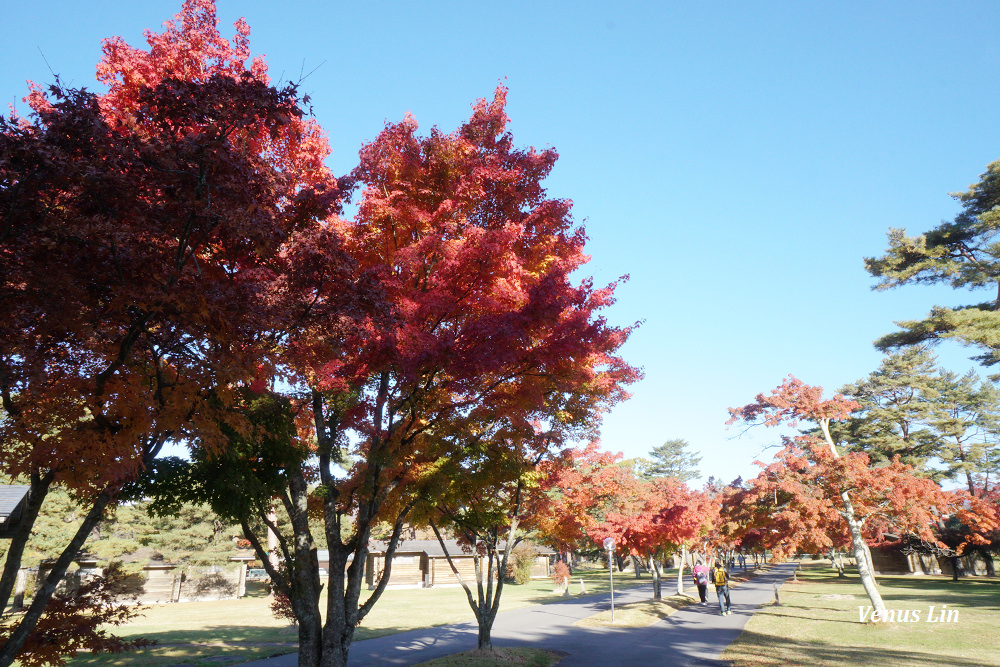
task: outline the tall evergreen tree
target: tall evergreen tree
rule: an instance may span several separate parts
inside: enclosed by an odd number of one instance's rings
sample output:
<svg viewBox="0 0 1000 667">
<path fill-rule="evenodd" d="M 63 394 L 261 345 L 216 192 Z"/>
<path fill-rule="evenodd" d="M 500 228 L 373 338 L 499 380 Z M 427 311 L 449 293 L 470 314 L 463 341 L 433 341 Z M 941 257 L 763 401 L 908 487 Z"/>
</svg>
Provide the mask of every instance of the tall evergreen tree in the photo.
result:
<svg viewBox="0 0 1000 667">
<path fill-rule="evenodd" d="M 697 454 L 687 451 L 690 445 L 686 440 L 675 438 L 653 448 L 650 453 L 650 460 L 644 459 L 639 460 L 639 474 L 642 479 L 647 480 L 658 478 L 672 477 L 684 482 L 692 480 L 701 475 L 697 467 L 702 457 Z"/>
<path fill-rule="evenodd" d="M 927 464 L 939 447 L 940 437 L 930 426 L 940 399 L 940 379 L 937 373 L 936 356 L 923 345 L 903 349 L 886 357 L 877 370 L 857 382 L 843 386 L 840 392 L 861 406 L 846 422 L 832 425 L 834 434 L 839 441 L 851 443 L 849 449 L 866 452 L 874 461 L 888 461 L 898 454 L 903 462 L 927 472 Z"/>
<path fill-rule="evenodd" d="M 1000 362 L 1000 243 L 997 238 L 1000 228 L 1000 160 L 988 165 L 987 170 L 966 192 L 951 194 L 962 204 L 962 209 L 952 222 L 944 222 L 926 233 L 915 237 L 907 237 L 904 229 L 889 229 L 889 248 L 883 257 L 865 259 L 866 270 L 880 280 L 873 289 L 883 290 L 913 283 L 948 284 L 957 289 L 992 289 L 995 293 L 992 299 L 981 303 L 956 307 L 935 306 L 924 320 L 896 322 L 903 329 L 876 340 L 876 346 L 883 349 L 950 338 L 985 350 L 976 359 L 989 367 Z"/>
<path fill-rule="evenodd" d="M 962 376 L 937 366 L 936 357 L 924 346 L 911 346 L 887 356 L 878 369 L 865 378 L 841 388 L 841 392 L 860 406 L 848 421 L 830 426 L 836 440 L 851 450 L 865 452 L 873 461 L 889 461 L 896 455 L 925 475 L 940 480 L 961 478 L 975 496 L 979 494 L 989 468 L 989 454 L 1000 432 L 1000 392 L 991 384 L 980 379 L 973 369 Z"/>
<path fill-rule="evenodd" d="M 931 424 L 940 436 L 937 453 L 945 467 L 945 476 L 954 479 L 963 478 L 971 494 L 978 495 L 986 490 L 981 488 L 977 489 L 976 477 L 985 478 L 989 468 L 988 454 L 996 445 L 1000 429 L 1000 391 L 990 383 L 982 381 L 972 369 L 962 376 L 942 369 L 939 373 L 940 395 Z"/>
</svg>

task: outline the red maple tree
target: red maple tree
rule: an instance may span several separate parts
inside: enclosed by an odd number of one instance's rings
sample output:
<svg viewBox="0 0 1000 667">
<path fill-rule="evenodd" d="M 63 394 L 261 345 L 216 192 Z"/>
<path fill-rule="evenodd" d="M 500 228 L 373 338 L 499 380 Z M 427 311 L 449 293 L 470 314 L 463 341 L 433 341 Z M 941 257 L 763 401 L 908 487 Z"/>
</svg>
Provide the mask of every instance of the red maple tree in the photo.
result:
<svg viewBox="0 0 1000 667">
<path fill-rule="evenodd" d="M 274 327 L 272 310 L 255 308 L 272 288 L 272 264 L 290 237 L 335 201 L 336 185 L 322 164 L 327 151 L 317 127 L 302 114 L 294 87 L 270 87 L 259 60 L 246 67 L 246 26 L 239 23 L 233 46 L 218 36 L 213 2 L 188 0 L 177 20 L 160 35 L 148 34 L 149 52 L 131 49 L 118 39 L 108 41 L 98 73 L 109 92 L 98 95 L 54 85 L 46 92 L 36 85 L 27 99 L 33 114 L 0 120 L 0 279 L 5 297 L 0 300 L 0 395 L 6 415 L 0 424 L 0 465 L 30 486 L 27 510 L 6 554 L 0 585 L 0 602 L 8 600 L 32 525 L 52 484 L 65 485 L 90 511 L 36 594 L 26 614 L 6 630 L 0 664 L 8 665 L 26 644 L 56 586 L 97 521 L 127 486 L 148 468 L 166 441 L 196 436 L 210 447 L 221 443 L 219 411 L 234 400 L 232 389 L 248 379 L 267 356 L 265 348 L 244 343 L 260 339 L 258 331 Z"/>
<path fill-rule="evenodd" d="M 454 132 L 420 136 L 412 118 L 388 126 L 362 153 L 354 176 L 364 189 L 355 219 L 327 218 L 323 232 L 350 256 L 349 270 L 316 301 L 325 303 L 347 284 L 352 270 L 358 284 L 369 281 L 389 310 L 338 329 L 312 325 L 311 316 L 293 319 L 276 339 L 278 353 L 270 372 L 295 388 L 285 397 L 297 419 L 300 462 L 281 466 L 284 488 L 276 492 L 295 537 L 278 543 L 288 565 L 285 577 L 272 567 L 271 578 L 288 596 L 299 619 L 301 664 L 345 664 L 355 627 L 372 609 L 391 577 L 391 562 L 405 520 L 419 503 L 435 504 L 436 494 L 448 492 L 441 471 L 472 463 L 476 450 L 497 447 L 510 467 L 476 480 L 499 487 L 516 479 L 525 466 L 573 434 L 592 434 L 602 412 L 627 396 L 624 387 L 639 375 L 616 355 L 631 329 L 609 326 L 598 313 L 612 303 L 615 285 L 596 290 L 588 280 L 576 283 L 569 277 L 585 263 L 584 234 L 571 220 L 569 202 L 547 199 L 540 183 L 556 161 L 555 151 L 518 150 L 506 128 L 505 89 L 499 87 L 492 101 L 478 101 L 468 122 Z M 371 528 L 383 520 L 393 527 L 386 551 L 387 567 L 369 598 L 360 602 Z M 309 508 L 322 512 L 330 563 L 325 621 L 319 611 L 320 580 L 313 555 L 316 543 L 308 523 Z M 289 264 L 289 281 L 302 275 L 302 261 Z M 254 511 L 266 523 L 269 508 L 259 505 Z M 248 535 L 261 553 L 263 540 Z"/>
<path fill-rule="evenodd" d="M 614 454 L 601 449 L 596 439 L 581 447 L 565 450 L 558 455 L 540 463 L 539 493 L 532 495 L 526 515 L 530 526 L 539 535 L 539 539 L 558 551 L 568 563 L 570 554 L 591 541 L 590 534 L 602 514 L 631 486 L 630 478 L 634 477 L 629 469 L 618 464 L 623 454 Z"/>
</svg>

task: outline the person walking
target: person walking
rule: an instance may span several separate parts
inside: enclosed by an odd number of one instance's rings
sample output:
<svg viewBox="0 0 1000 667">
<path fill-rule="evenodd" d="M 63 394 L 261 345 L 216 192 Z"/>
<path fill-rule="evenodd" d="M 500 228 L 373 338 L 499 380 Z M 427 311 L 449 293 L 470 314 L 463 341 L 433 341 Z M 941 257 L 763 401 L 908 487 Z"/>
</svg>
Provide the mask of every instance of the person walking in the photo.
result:
<svg viewBox="0 0 1000 667">
<path fill-rule="evenodd" d="M 699 593 L 701 604 L 703 605 L 707 604 L 707 587 L 709 579 L 709 569 L 700 558 L 692 570 L 692 574 Z"/>
<path fill-rule="evenodd" d="M 723 560 L 719 559 L 716 563 L 715 567 L 710 571 L 710 579 L 714 583 L 719 602 L 720 612 L 723 615 L 731 615 L 731 605 L 729 587 L 729 574 L 725 567 Z"/>
</svg>

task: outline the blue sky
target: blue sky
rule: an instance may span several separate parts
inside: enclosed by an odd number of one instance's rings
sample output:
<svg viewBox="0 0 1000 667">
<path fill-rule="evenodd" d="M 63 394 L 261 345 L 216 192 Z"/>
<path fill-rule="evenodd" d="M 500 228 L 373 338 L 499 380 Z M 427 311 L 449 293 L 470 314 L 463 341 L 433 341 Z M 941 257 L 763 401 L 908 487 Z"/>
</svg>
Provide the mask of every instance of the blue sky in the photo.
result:
<svg viewBox="0 0 1000 667">
<path fill-rule="evenodd" d="M 993 2 L 632 2 L 617 6 L 604 2 L 244 2 L 217 0 L 222 34 L 228 38 L 238 16 L 248 19 L 254 54 L 266 54 L 274 79 L 314 72 L 302 83 L 335 151 L 329 164 L 336 174 L 353 168 L 359 147 L 410 110 L 424 128 L 455 129 L 475 99 L 489 96 L 500 80 L 510 88 L 508 111 L 516 144 L 556 147 L 561 157 L 547 183 L 550 196 L 573 199 L 575 220 L 587 224 L 591 273 L 599 284 L 630 274 L 607 318 L 617 324 L 645 321 L 622 353 L 647 373 L 631 399 L 605 418 L 602 444 L 635 457 L 670 438 L 684 438 L 703 454 L 702 472 L 725 479 L 756 474 L 752 462 L 778 434 L 762 431 L 740 436 L 725 427 L 726 411 L 775 386 L 788 374 L 832 390 L 875 370 L 881 358 L 870 342 L 893 328 L 893 321 L 922 317 L 934 303 L 955 305 L 977 299 L 942 288 L 918 287 L 874 293 L 861 258 L 882 253 L 888 227 L 904 227 L 915 234 L 954 216 L 958 206 L 946 193 L 963 190 L 1000 154 L 1000 89 L 994 81 L 1000 60 L 1000 5 Z M 47 84 L 55 71 L 68 84 L 92 87 L 102 38 L 118 34 L 134 45 L 180 10 L 180 0 L 104 0 L 100 3 L 43 0 L 7 6 L 0 28 L 0 103 L 21 105 L 28 79 Z M 959 372 L 972 367 L 969 350 L 941 347 L 942 363 Z"/>
</svg>

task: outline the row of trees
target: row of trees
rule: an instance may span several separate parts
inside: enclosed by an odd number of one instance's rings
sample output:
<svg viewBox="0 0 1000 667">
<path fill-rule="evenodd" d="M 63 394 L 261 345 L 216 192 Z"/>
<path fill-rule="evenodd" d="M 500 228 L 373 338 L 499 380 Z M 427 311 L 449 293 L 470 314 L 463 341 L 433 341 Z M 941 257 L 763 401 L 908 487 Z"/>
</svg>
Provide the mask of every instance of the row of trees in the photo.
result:
<svg viewBox="0 0 1000 667">
<path fill-rule="evenodd" d="M 955 288 L 995 290 L 997 297 L 979 304 L 956 307 L 935 306 L 924 320 L 899 322 L 900 330 L 876 340 L 876 346 L 889 353 L 877 370 L 828 399 L 821 390 L 790 378 L 768 395 L 760 394 L 752 404 L 731 411 L 731 422 L 777 424 L 807 422 L 811 427 L 798 436 L 785 439 L 785 447 L 757 478 L 731 491 L 732 502 L 722 504 L 730 533 L 745 543 L 766 545 L 778 551 L 835 549 L 851 545 L 863 583 L 875 609 L 885 610 L 872 574 L 868 543 L 889 541 L 904 544 L 908 550 L 954 557 L 978 548 L 989 556 L 999 548 L 997 474 L 1000 470 L 1000 393 L 992 382 L 982 381 L 973 370 L 962 376 L 938 367 L 929 346 L 948 338 L 982 350 L 976 359 L 989 368 L 1000 362 L 1000 248 L 995 241 L 1000 225 L 1000 162 L 994 162 L 968 191 L 954 194 L 963 209 L 954 219 L 916 237 L 908 237 L 903 229 L 891 229 L 886 255 L 864 260 L 868 272 L 879 280 L 875 289 L 883 290 L 910 284 L 946 283 Z M 960 480 L 962 492 L 945 492 L 936 481 Z M 992 575 L 992 557 L 985 558 Z"/>
<path fill-rule="evenodd" d="M 971 371 L 962 376 L 938 367 L 929 346 L 942 339 L 954 339 L 985 351 L 977 359 L 989 367 L 999 362 L 1000 250 L 994 240 L 1000 228 L 1000 165 L 998 161 L 966 192 L 955 195 L 963 210 L 953 221 L 913 239 L 891 229 L 887 255 L 865 261 L 880 290 L 912 283 L 948 282 L 955 287 L 995 289 L 998 297 L 985 303 L 957 308 L 935 307 L 924 321 L 899 323 L 903 330 L 876 341 L 888 354 L 878 369 L 830 397 L 792 377 L 746 406 L 732 409 L 730 423 L 802 426 L 797 435 L 783 437 L 783 448 L 755 479 L 697 492 L 684 486 L 686 463 L 682 441 L 671 441 L 654 451 L 655 462 L 639 462 L 635 468 L 617 463 L 613 456 L 593 449 L 581 451 L 575 465 L 550 470 L 553 489 L 545 500 L 550 513 L 539 511 L 541 532 L 566 549 L 610 535 L 631 554 L 647 556 L 653 568 L 663 554 L 699 543 L 707 550 L 771 550 L 779 556 L 800 552 L 852 551 L 865 589 L 875 610 L 885 609 L 874 578 L 870 550 L 871 544 L 892 544 L 906 551 L 953 557 L 980 550 L 992 575 L 992 556 L 1000 547 L 1000 496 L 995 485 L 1000 463 L 1000 390 Z M 965 488 L 946 492 L 940 484 L 950 480 Z"/>
<path fill-rule="evenodd" d="M 995 240 L 1000 228 L 1000 162 L 994 162 L 968 191 L 953 195 L 963 207 L 955 219 L 917 237 L 907 237 L 904 230 L 889 230 L 889 248 L 883 257 L 864 260 L 880 291 L 910 284 L 946 283 L 956 288 L 993 290 L 995 297 L 985 302 L 956 308 L 937 306 L 923 320 L 897 323 L 902 329 L 875 342 L 887 355 L 878 369 L 831 397 L 791 377 L 769 394 L 759 394 L 754 402 L 732 410 L 730 423 L 804 426 L 798 435 L 783 438 L 783 448 L 754 480 L 733 482 L 717 499 L 718 522 L 708 534 L 708 543 L 716 548 L 771 549 L 779 555 L 805 551 L 853 550 L 864 587 L 876 609 L 884 609 L 872 572 L 869 544 L 901 544 L 905 550 L 952 557 L 980 550 L 992 575 L 992 556 L 1000 547 L 1000 496 L 996 483 L 1000 468 L 1000 395 L 993 377 L 984 381 L 973 371 L 961 375 L 938 367 L 930 346 L 941 340 L 954 340 L 983 351 L 975 358 L 989 368 L 1000 362 L 1000 249 Z M 946 492 L 940 485 L 948 480 L 962 484 L 962 491 Z"/>
<path fill-rule="evenodd" d="M 107 39 L 97 77 L 108 89 L 102 95 L 55 85 L 28 95 L 32 115 L 0 120 L 0 399 L 0 467 L 30 486 L 27 509 L 5 555 L 0 584 L 0 608 L 8 602 L 30 533 L 50 489 L 64 487 L 86 512 L 24 616 L 4 623 L 0 666 L 21 654 L 70 562 L 109 509 L 129 498 L 150 497 L 163 514 L 182 501 L 206 502 L 224 520 L 239 524 L 298 618 L 300 665 L 345 665 L 354 629 L 378 600 L 387 577 L 363 604 L 360 596 L 370 533 L 378 521 L 393 526 L 385 560 L 390 564 L 404 522 L 417 518 L 458 525 L 471 497 L 518 493 L 537 466 L 574 441 L 594 436 L 601 414 L 626 396 L 625 387 L 640 375 L 616 354 L 632 330 L 609 325 L 599 313 L 613 302 L 614 288 L 572 278 L 586 262 L 584 230 L 572 221 L 569 201 L 548 198 L 540 183 L 556 163 L 555 150 L 518 149 L 506 129 L 505 88 L 474 105 L 471 119 L 454 132 L 419 135 L 413 118 L 391 124 L 360 152 L 357 168 L 336 179 L 323 164 L 329 151 L 322 129 L 304 113 L 296 85 L 273 86 L 261 59 L 250 60 L 247 25 L 239 21 L 232 42 L 220 37 L 212 0 L 187 0 L 175 21 L 148 35 L 146 50 Z M 263 533 L 279 511 L 288 530 L 278 532 L 282 568 L 272 567 Z M 316 557 L 317 537 L 330 549 L 330 577 L 321 582 Z M 159 457 L 166 442 L 186 443 L 192 451 L 187 461 Z M 356 215 L 344 218 L 341 205 L 360 188 Z M 319 609 L 322 587 L 328 591 L 325 615 Z"/>
<path fill-rule="evenodd" d="M 0 572 L 0 605 L 8 603 L 30 536 L 51 489 L 62 488 L 84 509 L 26 614 L 2 625 L 1 666 L 28 647 L 60 578 L 108 510 L 128 500 L 147 498 L 160 516 L 179 512 L 183 503 L 207 503 L 225 521 L 240 526 L 298 620 L 301 665 L 345 665 L 355 629 L 382 594 L 389 572 L 361 603 L 364 562 L 374 526 L 388 524 L 387 568 L 406 522 L 450 530 L 483 558 L 471 604 L 487 648 L 509 554 L 527 530 L 546 536 L 562 550 L 610 535 L 656 572 L 665 555 L 694 546 L 774 546 L 770 540 L 794 528 L 807 537 L 802 548 L 849 542 L 875 601 L 866 539 L 907 536 L 941 546 L 944 517 L 955 517 L 956 551 L 966 543 L 989 543 L 995 452 L 975 433 L 993 434 L 993 387 L 974 377 L 918 372 L 926 387 L 889 368 L 830 399 L 794 379 L 733 413 L 734 420 L 773 423 L 807 421 L 815 429 L 790 440 L 780 457 L 756 479 L 721 492 L 690 490 L 682 444 L 668 442 L 651 463 L 625 466 L 594 444 L 601 417 L 641 375 L 618 355 L 633 329 L 609 325 L 601 315 L 618 287 L 574 279 L 586 262 L 584 230 L 572 222 L 570 202 L 549 198 L 541 185 L 558 155 L 553 150 L 518 149 L 507 130 L 506 89 L 474 104 L 471 118 L 451 134 L 434 129 L 426 137 L 411 117 L 390 125 L 360 152 L 357 167 L 343 178 L 324 166 L 329 151 L 322 129 L 305 114 L 295 84 L 275 87 L 262 60 L 250 59 L 249 28 L 241 20 L 230 42 L 220 36 L 212 0 L 185 0 L 181 13 L 159 33 L 147 33 L 148 49 L 106 41 L 97 77 L 108 91 L 99 95 L 56 83 L 45 92 L 37 86 L 27 98 L 32 114 L 0 118 L 0 467 L 29 488 L 28 504 Z M 1000 266 L 992 240 L 1000 165 L 961 198 L 964 209 L 956 221 L 916 240 L 891 233 L 887 257 L 867 261 L 884 288 L 915 281 L 951 280 L 958 286 L 1000 285 Z M 880 342 L 886 348 L 952 337 L 984 348 L 984 363 L 1000 361 L 993 337 L 1000 300 L 961 309 L 939 309 Z M 965 476 L 967 496 L 946 495 L 929 477 Z M 886 363 L 926 365 L 926 349 L 906 352 Z M 281 567 L 272 566 L 264 532 L 276 528 Z M 189 459 L 162 459 L 166 442 L 185 443 Z M 330 577 L 320 580 L 316 549 L 330 549 Z M 357 213 L 346 218 L 342 205 L 358 190 Z M 321 614 L 320 589 L 327 587 L 327 607 Z"/>
</svg>

